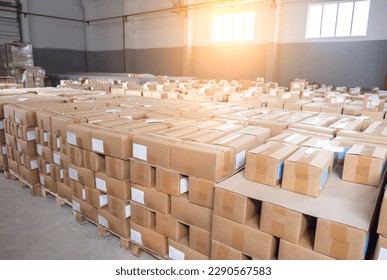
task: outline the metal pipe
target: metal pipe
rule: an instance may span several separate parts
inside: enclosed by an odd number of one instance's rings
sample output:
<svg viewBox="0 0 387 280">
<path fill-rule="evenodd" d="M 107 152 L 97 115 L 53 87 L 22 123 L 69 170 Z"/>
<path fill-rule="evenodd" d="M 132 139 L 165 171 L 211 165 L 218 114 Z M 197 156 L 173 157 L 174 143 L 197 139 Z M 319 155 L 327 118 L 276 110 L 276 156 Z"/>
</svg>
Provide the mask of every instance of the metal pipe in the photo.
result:
<svg viewBox="0 0 387 280">
<path fill-rule="evenodd" d="M 25 16 L 29 15 L 43 17 L 57 19 L 71 21 L 80 22 L 85 23 L 86 21 L 85 20 L 75 19 L 64 17 L 54 16 L 42 14 L 36 13 L 26 12 L 19 9 L 13 10 L 4 9 L 0 8 L 0 11 L 4 11 L 8 12 L 19 13 Z"/>
<path fill-rule="evenodd" d="M 21 16 L 20 12 L 22 9 L 22 3 L 21 5 L 20 0 L 16 0 L 17 11 L 17 15 L 16 17 L 18 22 L 19 32 L 20 41 L 23 42 L 23 32 L 22 27 Z"/>
<path fill-rule="evenodd" d="M 124 64 L 124 70 L 125 74 L 127 72 L 126 59 L 126 34 L 125 36 L 126 30 L 125 26 L 126 18 L 127 17 L 122 17 L 122 26 L 123 38 L 122 36 L 123 40 L 123 56 L 124 60 L 123 58 Z"/>
</svg>

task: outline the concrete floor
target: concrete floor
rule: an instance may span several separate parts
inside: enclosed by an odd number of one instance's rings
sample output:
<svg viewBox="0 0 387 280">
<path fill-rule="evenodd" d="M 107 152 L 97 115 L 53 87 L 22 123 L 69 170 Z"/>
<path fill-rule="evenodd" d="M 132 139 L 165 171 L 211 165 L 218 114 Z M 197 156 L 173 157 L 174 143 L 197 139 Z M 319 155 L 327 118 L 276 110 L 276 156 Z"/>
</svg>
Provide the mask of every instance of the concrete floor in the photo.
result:
<svg viewBox="0 0 387 280">
<path fill-rule="evenodd" d="M 4 178 L 4 174 L 0 174 L 0 259 L 17 260 L 97 260 L 101 259 L 106 260 L 154 260 L 154 257 L 145 252 L 139 259 L 130 253 L 120 249 L 120 240 L 116 236 L 110 235 L 106 237 L 100 237 L 94 224 L 88 223 L 81 225 L 77 224 L 69 206 L 65 205 L 60 208 L 56 206 L 55 199 L 51 196 L 47 199 L 31 196 L 29 188 L 23 188 L 19 187 L 19 181 L 8 180 Z"/>
</svg>

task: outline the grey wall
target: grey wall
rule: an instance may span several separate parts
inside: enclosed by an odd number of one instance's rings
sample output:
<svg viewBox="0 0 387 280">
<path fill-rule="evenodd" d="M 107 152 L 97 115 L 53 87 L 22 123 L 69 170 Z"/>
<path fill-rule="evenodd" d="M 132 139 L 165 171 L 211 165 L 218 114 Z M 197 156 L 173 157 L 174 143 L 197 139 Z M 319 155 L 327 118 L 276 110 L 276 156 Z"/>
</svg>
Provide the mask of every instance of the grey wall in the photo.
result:
<svg viewBox="0 0 387 280">
<path fill-rule="evenodd" d="M 125 72 L 124 69 L 124 64 L 123 60 L 124 56 L 122 50 L 116 50 L 112 51 L 87 51 L 87 72 L 102 72 L 121 73 Z M 128 55 L 129 50 L 127 50 Z"/>
</svg>

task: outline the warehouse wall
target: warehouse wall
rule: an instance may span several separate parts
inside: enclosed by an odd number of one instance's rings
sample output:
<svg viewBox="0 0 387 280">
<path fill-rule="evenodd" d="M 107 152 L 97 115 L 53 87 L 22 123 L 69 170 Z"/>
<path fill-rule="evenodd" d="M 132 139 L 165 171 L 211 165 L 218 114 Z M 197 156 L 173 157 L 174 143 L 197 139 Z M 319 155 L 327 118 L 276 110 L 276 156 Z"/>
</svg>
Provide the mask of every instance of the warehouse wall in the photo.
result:
<svg viewBox="0 0 387 280">
<path fill-rule="evenodd" d="M 23 36 L 25 41 L 32 43 L 34 55 L 34 64 L 43 67 L 49 73 L 81 72 L 86 71 L 85 25 L 81 22 L 74 22 L 42 17 L 32 16 L 23 17 Z M 21 0 L 23 11 L 27 11 L 31 13 L 36 13 L 54 16 L 74 18 L 84 20 L 84 14 L 80 0 L 69 0 L 65 1 L 55 0 Z"/>
</svg>

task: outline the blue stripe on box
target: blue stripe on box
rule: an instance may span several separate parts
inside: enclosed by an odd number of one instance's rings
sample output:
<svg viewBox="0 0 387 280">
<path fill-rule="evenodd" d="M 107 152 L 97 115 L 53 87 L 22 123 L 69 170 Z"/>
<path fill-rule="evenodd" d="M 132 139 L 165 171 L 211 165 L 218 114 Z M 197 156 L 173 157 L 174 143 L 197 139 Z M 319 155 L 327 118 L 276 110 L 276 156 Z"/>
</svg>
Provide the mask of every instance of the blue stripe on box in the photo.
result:
<svg viewBox="0 0 387 280">
<path fill-rule="evenodd" d="M 320 185 L 320 191 L 323 188 L 328 178 L 328 174 L 329 166 L 327 166 L 323 171 L 321 176 Z"/>
<path fill-rule="evenodd" d="M 277 180 L 278 180 L 282 179 L 283 175 L 284 161 L 282 161 L 282 163 L 281 161 L 277 167 Z"/>
<path fill-rule="evenodd" d="M 350 148 L 351 147 L 344 147 L 342 153 L 341 151 L 338 155 L 338 159 L 340 160 L 344 160 L 345 156 L 347 152 Z"/>
<path fill-rule="evenodd" d="M 369 233 L 367 233 L 367 234 L 364 247 L 363 256 L 364 258 L 366 255 L 369 243 L 369 238 L 370 240 Z"/>
</svg>

